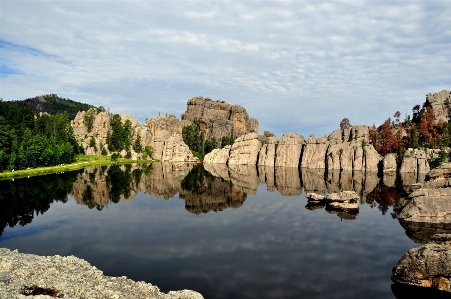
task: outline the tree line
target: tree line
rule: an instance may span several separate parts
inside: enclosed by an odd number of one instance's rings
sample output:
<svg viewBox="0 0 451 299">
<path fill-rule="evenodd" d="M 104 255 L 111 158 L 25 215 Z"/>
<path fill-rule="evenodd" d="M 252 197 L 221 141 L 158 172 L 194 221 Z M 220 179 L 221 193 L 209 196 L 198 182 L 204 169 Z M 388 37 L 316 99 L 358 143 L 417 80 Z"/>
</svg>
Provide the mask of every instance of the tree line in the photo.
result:
<svg viewBox="0 0 451 299">
<path fill-rule="evenodd" d="M 74 136 L 69 117 L 67 113 L 61 113 L 53 115 L 38 115 L 31 109 L 24 106 L 12 105 L 6 102 L 0 101 L 0 171 L 31 168 L 39 166 L 49 166 L 67 163 L 72 163 L 75 159 L 75 155 L 80 152 L 80 148 Z"/>
</svg>

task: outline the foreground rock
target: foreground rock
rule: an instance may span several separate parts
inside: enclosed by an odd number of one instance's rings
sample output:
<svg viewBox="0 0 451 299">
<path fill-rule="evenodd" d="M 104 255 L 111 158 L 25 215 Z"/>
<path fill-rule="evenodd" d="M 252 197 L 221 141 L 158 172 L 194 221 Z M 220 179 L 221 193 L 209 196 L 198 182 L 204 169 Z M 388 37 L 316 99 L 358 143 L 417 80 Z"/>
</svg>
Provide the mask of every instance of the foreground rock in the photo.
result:
<svg viewBox="0 0 451 299">
<path fill-rule="evenodd" d="M 165 299 L 200 299 L 204 297 L 196 292 L 188 290 L 178 291 L 171 291 L 167 294 L 160 292 L 159 288 L 149 283 L 133 281 L 125 277 L 114 277 L 104 276 L 102 272 L 83 260 L 72 256 L 65 257 L 59 256 L 51 256 L 47 257 L 21 253 L 4 248 L 0 248 L 0 298 L 63 298 L 67 299 L 78 298 L 102 299 L 107 298 L 123 298 L 146 299 L 150 298 Z M 36 291 L 33 296 L 26 296 L 22 293 L 27 289 L 38 291 L 38 287 L 54 294 L 54 296 L 40 296 Z"/>
<path fill-rule="evenodd" d="M 439 223 L 451 223 L 451 188 L 440 188 L 438 189 L 419 189 L 413 192 L 409 195 L 408 199 L 402 207 L 401 211 L 398 215 L 398 219 L 410 222 Z"/>
<path fill-rule="evenodd" d="M 401 284 L 422 287 L 432 288 L 447 292 L 451 292 L 451 249 L 450 245 L 451 235 L 447 234 L 433 235 L 432 242 L 417 248 L 412 249 L 405 254 L 392 270 L 392 278 L 393 282 Z"/>
</svg>

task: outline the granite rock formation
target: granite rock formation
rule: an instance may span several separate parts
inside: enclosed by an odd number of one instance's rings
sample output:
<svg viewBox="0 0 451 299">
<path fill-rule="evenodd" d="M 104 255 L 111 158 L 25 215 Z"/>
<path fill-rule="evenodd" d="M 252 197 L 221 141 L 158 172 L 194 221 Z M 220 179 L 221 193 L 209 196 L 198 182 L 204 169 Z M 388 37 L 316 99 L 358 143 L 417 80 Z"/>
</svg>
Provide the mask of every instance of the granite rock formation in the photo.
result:
<svg viewBox="0 0 451 299">
<path fill-rule="evenodd" d="M 255 132 L 258 133 L 258 120 L 249 118 L 248 114 L 245 108 L 239 105 L 233 105 L 220 100 L 214 101 L 209 98 L 205 98 L 198 96 L 188 100 L 186 112 L 181 115 L 182 121 L 190 121 L 192 122 L 197 119 L 200 123 L 201 128 L 206 134 L 207 139 L 215 138 L 220 141 L 224 137 L 231 137 L 234 139 L 243 133 Z"/>
<path fill-rule="evenodd" d="M 324 136 L 317 139 L 313 133 L 307 140 L 304 147 L 301 164 L 301 168 L 314 169 L 326 169 L 326 154 L 329 144 L 327 137 Z"/>
<path fill-rule="evenodd" d="M 437 124 L 441 120 L 448 122 L 451 118 L 450 110 L 451 96 L 451 91 L 444 90 L 438 93 L 430 93 L 426 95 L 426 105 L 432 107 L 433 111 L 434 111 L 435 121 Z M 420 112 L 420 116 L 422 116 L 426 108 L 423 108 Z"/>
<path fill-rule="evenodd" d="M 451 235 L 436 235 L 432 237 L 431 243 L 409 250 L 394 267 L 392 271 L 392 280 L 396 283 L 420 287 L 432 288 L 447 292 L 451 292 L 451 248 L 448 243 L 451 239 Z"/>
<path fill-rule="evenodd" d="M 383 172 L 396 172 L 397 166 L 397 155 L 393 153 L 389 153 L 391 154 L 387 154 L 383 159 Z"/>
<path fill-rule="evenodd" d="M 427 189 L 422 188 L 411 193 L 408 197 L 408 199 L 402 207 L 401 211 L 398 215 L 398 219 L 410 222 L 440 223 L 451 223 L 451 188 Z"/>
<path fill-rule="evenodd" d="M 237 138 L 232 146 L 230 150 L 230 155 L 228 161 L 229 165 L 237 164 L 256 165 L 259 151 L 261 147 L 261 143 L 258 139 L 258 134 L 254 132 L 255 133 L 251 133 L 245 134 Z"/>
<path fill-rule="evenodd" d="M 405 152 L 400 170 L 400 172 L 423 173 L 425 174 L 429 172 L 430 168 L 427 158 L 428 158 L 426 154 L 423 150 L 410 148 Z"/>
<path fill-rule="evenodd" d="M 288 167 L 299 167 L 300 163 L 301 155 L 302 148 L 304 144 L 304 137 L 299 134 L 284 134 L 279 140 L 276 149 L 275 166 Z"/>
</svg>

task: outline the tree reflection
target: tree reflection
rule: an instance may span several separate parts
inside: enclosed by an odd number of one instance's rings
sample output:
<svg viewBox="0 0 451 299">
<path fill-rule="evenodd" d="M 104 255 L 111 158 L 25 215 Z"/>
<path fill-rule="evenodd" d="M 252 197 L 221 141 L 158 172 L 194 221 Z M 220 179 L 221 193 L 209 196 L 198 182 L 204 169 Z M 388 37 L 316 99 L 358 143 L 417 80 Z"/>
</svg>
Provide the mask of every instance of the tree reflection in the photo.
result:
<svg viewBox="0 0 451 299">
<path fill-rule="evenodd" d="M 0 237 L 6 226 L 13 227 L 17 225 L 23 226 L 32 222 L 35 214 L 37 216 L 44 213 L 50 208 L 50 204 L 56 201 L 67 202 L 68 198 L 67 196 L 72 191 L 72 187 L 77 177 L 77 171 L 57 174 L 20 179 L 12 181 L 6 180 L 0 182 L 0 227 L 1 225 Z"/>
</svg>

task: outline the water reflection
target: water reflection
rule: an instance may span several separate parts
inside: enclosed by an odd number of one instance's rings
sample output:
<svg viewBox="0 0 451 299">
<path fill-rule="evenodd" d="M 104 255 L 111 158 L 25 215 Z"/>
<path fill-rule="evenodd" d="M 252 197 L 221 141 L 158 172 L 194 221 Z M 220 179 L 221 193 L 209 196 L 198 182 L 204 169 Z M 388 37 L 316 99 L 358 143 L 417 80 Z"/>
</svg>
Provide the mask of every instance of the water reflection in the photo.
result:
<svg viewBox="0 0 451 299">
<path fill-rule="evenodd" d="M 34 217 L 44 213 L 50 208 L 50 204 L 56 201 L 67 202 L 67 196 L 71 191 L 77 176 L 77 172 L 71 172 L 67 173 L 55 174 L 22 179 L 18 179 L 13 181 L 6 180 L 0 181 L 0 237 L 6 226 L 13 227 L 17 225 L 23 226 L 32 222 Z"/>
<path fill-rule="evenodd" d="M 0 195 L 7 200 L 2 200 L 2 205 L 10 205 L 2 210 L 2 214 L 13 213 L 23 216 L 15 216 L 18 220 L 5 220 L 4 223 L 30 223 L 31 211 L 41 213 L 47 210 L 41 206 L 44 200 L 46 209 L 53 200 L 65 200 L 68 194 L 72 195 L 77 203 L 99 211 L 111 204 L 132 199 L 141 191 L 158 198 L 170 199 L 179 194 L 179 198 L 185 199 L 185 207 L 188 212 L 196 214 L 221 211 L 230 207 L 238 208 L 245 202 L 247 195 L 256 195 L 259 184 L 265 184 L 268 191 L 272 192 L 276 191 L 283 196 L 300 196 L 304 190 L 307 196 L 323 197 L 328 194 L 344 191 L 355 191 L 359 196 L 358 204 L 369 204 L 371 208 L 378 208 L 384 216 L 388 212 L 396 219 L 397 209 L 409 191 L 415 188 L 425 178 L 410 174 L 403 174 L 399 177 L 389 174 L 380 179 L 375 172 L 367 172 L 327 171 L 323 169 L 304 169 L 280 167 L 237 165 L 228 166 L 220 164 L 203 165 L 160 163 L 145 165 L 117 165 L 97 167 L 89 167 L 76 172 L 13 181 L 2 181 L 2 191 Z M 324 201 L 312 200 L 304 207 L 309 210 L 325 209 L 329 213 L 338 215 L 341 219 L 356 219 L 359 210 L 339 209 L 327 206 Z M 22 208 L 8 207 L 15 204 L 25 206 Z M 2 216 L 8 218 L 15 218 L 11 216 Z"/>
<path fill-rule="evenodd" d="M 185 200 L 185 209 L 194 214 L 206 213 L 210 211 L 218 212 L 228 208 L 238 208 L 242 206 L 247 196 L 242 187 L 234 186 L 231 180 L 226 180 L 221 177 L 215 177 L 204 169 L 201 165 L 196 165 L 182 181 L 181 184 L 182 189 L 180 192 L 179 197 Z"/>
<path fill-rule="evenodd" d="M 157 163 L 145 166 L 138 165 L 93 167 L 76 172 L 39 178 L 35 181 L 19 180 L 1 182 L 1 213 L 4 225 L 29 224 L 34 214 L 47 212 L 52 201 L 65 201 L 70 193 L 76 202 L 57 206 L 75 218 L 65 223 L 58 223 L 53 231 L 44 229 L 38 234 L 25 237 L 4 233 L 3 245 L 12 248 L 23 242 L 22 248 L 29 248 L 31 243 L 38 254 L 74 254 L 88 260 L 109 275 L 127 275 L 136 280 L 146 280 L 166 289 L 192 288 L 216 298 L 246 297 L 250 298 L 293 297 L 316 298 L 327 297 L 329 290 L 341 298 L 356 298 L 355 294 L 369 294 L 368 298 L 387 298 L 391 293 L 390 271 L 397 258 L 408 250 L 411 242 L 397 222 L 392 220 L 410 188 L 415 188 L 419 178 L 410 176 L 408 182 L 396 177 L 379 178 L 376 173 L 348 172 L 326 172 L 326 170 L 243 166 L 201 165 Z M 313 194 L 320 196 L 342 191 L 355 191 L 358 195 L 359 210 L 333 209 L 322 200 L 306 203 L 305 197 L 294 198 L 290 196 Z M 424 242 L 428 237 L 424 227 L 410 227 L 403 225 L 409 237 L 416 242 Z M 13 192 L 19 193 L 9 200 L 9 206 L 4 204 Z M 21 204 L 20 209 L 14 207 L 16 200 Z M 446 228 L 432 227 L 435 231 Z"/>
</svg>

